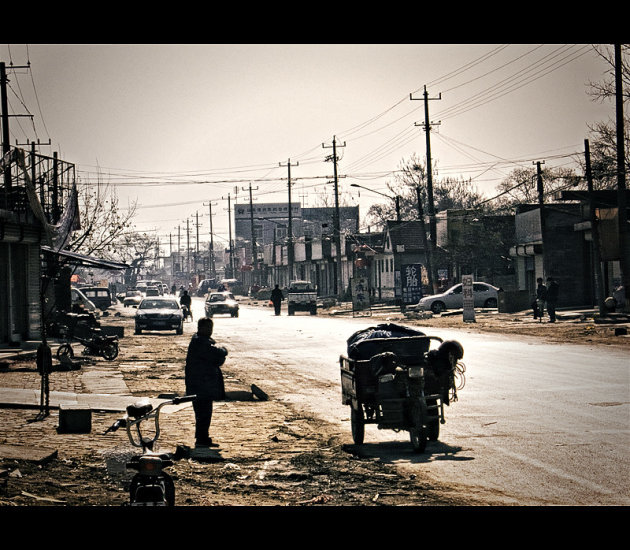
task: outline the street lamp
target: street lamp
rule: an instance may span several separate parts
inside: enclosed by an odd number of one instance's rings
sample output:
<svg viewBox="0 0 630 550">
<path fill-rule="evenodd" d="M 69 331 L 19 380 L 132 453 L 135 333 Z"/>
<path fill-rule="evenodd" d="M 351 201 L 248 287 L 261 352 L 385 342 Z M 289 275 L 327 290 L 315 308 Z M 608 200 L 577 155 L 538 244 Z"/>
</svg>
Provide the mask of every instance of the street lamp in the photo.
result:
<svg viewBox="0 0 630 550">
<path fill-rule="evenodd" d="M 373 190 L 358 184 L 352 184 L 350 186 L 364 189 L 383 196 L 387 198 L 395 201 L 397 217 L 397 221 L 401 221 L 400 206 L 400 196 L 396 195 L 395 197 L 390 196 L 378 191 Z"/>
</svg>

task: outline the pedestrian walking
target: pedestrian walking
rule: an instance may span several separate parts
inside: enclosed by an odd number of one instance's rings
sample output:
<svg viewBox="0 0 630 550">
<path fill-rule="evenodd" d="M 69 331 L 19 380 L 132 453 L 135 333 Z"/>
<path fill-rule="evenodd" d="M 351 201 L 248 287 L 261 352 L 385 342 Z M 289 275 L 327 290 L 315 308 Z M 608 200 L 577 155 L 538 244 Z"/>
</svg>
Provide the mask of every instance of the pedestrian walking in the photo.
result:
<svg viewBox="0 0 630 550">
<path fill-rule="evenodd" d="M 534 308 L 534 319 L 539 318 L 540 322 L 542 322 L 542 318 L 544 314 L 544 310 L 547 292 L 547 289 L 543 282 L 543 279 L 539 277 L 537 280 L 536 298 L 533 304 Z"/>
<path fill-rule="evenodd" d="M 216 446 L 209 435 L 213 409 L 213 402 L 225 399 L 225 391 L 223 374 L 220 368 L 224 363 L 228 353 L 224 347 L 217 346 L 215 341 L 211 338 L 213 330 L 213 320 L 207 317 L 199 319 L 197 333 L 192 337 L 188 349 L 185 368 L 185 376 L 186 394 L 191 395 L 196 395 L 193 405 L 195 416 L 195 436 L 196 446 Z"/>
<path fill-rule="evenodd" d="M 279 288 L 279 284 L 276 284 L 274 289 L 272 290 L 270 298 L 273 304 L 276 316 L 279 316 L 281 311 L 281 303 L 284 299 L 283 293 Z"/>
<path fill-rule="evenodd" d="M 549 316 L 549 322 L 556 322 L 556 307 L 558 298 L 559 290 L 559 283 L 551 276 L 547 278 L 547 288 L 546 297 L 547 309 Z"/>
</svg>

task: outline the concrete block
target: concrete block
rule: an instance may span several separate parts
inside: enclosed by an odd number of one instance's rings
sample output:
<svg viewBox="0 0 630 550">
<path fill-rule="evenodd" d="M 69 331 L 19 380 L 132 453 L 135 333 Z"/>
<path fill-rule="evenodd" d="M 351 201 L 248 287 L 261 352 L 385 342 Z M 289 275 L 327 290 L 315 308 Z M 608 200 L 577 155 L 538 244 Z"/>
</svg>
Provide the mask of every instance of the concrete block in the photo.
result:
<svg viewBox="0 0 630 550">
<path fill-rule="evenodd" d="M 59 407 L 59 422 L 58 433 L 91 433 L 91 407 L 84 405 L 67 405 L 61 404 Z"/>
</svg>

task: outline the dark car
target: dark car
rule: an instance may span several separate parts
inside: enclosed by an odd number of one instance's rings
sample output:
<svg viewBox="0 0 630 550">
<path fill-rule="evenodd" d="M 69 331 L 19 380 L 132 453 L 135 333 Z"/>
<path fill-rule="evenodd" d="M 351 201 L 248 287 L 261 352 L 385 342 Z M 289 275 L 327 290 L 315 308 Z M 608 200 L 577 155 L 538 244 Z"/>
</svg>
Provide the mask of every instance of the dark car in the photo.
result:
<svg viewBox="0 0 630 550">
<path fill-rule="evenodd" d="M 142 300 L 136 312 L 135 319 L 135 334 L 141 334 L 143 330 L 175 330 L 177 334 L 183 334 L 183 313 L 176 299 L 165 297 L 147 297 Z"/>
<path fill-rule="evenodd" d="M 229 314 L 233 317 L 238 317 L 239 313 L 239 305 L 234 296 L 231 292 L 212 292 L 208 294 L 205 303 L 205 312 L 207 317 L 211 317 L 215 314 Z"/>
<path fill-rule="evenodd" d="M 201 297 L 205 296 L 205 294 L 209 292 L 211 288 L 216 288 L 216 279 L 203 279 L 199 284 L 197 291 L 197 296 Z"/>
</svg>

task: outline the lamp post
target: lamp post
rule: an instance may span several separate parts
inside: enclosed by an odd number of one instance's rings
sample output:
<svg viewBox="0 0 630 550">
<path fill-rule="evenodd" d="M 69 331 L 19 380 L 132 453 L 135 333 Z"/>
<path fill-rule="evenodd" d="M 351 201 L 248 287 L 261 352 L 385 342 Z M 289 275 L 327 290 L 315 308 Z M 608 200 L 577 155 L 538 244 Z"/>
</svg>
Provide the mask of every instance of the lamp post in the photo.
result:
<svg viewBox="0 0 630 550">
<path fill-rule="evenodd" d="M 400 206 L 400 196 L 397 195 L 394 197 L 391 196 L 378 191 L 373 190 L 358 184 L 351 184 L 352 188 L 353 187 L 361 188 L 366 190 L 383 196 L 389 199 L 394 200 L 396 207 L 397 221 L 401 221 Z"/>
</svg>

